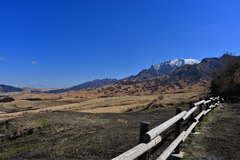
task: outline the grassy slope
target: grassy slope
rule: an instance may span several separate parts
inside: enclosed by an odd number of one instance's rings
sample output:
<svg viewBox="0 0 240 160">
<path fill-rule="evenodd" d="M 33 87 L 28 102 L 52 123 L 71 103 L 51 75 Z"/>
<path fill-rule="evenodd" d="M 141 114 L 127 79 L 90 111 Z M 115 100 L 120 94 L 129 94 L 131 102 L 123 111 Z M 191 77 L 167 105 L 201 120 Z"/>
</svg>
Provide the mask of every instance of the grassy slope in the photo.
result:
<svg viewBox="0 0 240 160">
<path fill-rule="evenodd" d="M 198 125 L 196 131 L 200 132 L 200 135 L 195 135 L 189 138 L 188 138 L 187 142 L 182 146 L 184 146 L 183 151 L 187 153 L 184 159 L 189 160 L 196 159 L 201 157 L 212 156 L 216 157 L 218 160 L 233 159 L 240 159 L 239 151 L 239 147 L 240 137 L 239 138 L 240 130 L 240 125 L 239 127 L 240 119 L 240 104 L 230 105 L 222 104 L 210 113 L 203 123 Z"/>
</svg>

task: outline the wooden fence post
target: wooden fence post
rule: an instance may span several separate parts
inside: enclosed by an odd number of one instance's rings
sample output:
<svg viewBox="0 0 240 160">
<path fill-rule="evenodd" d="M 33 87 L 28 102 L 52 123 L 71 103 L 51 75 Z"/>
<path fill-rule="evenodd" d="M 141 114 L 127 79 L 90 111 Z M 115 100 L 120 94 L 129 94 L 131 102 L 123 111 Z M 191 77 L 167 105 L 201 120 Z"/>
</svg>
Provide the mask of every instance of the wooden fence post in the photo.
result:
<svg viewBox="0 0 240 160">
<path fill-rule="evenodd" d="M 202 108 L 203 104 L 201 103 L 199 106 L 199 115 L 201 113 L 203 109 Z M 200 117 L 199 122 L 202 122 L 203 121 L 203 117 L 204 116 Z M 199 98 L 199 101 L 202 101 L 202 98 Z"/>
<path fill-rule="evenodd" d="M 190 117 L 191 123 L 191 125 L 194 121 L 194 112 L 193 112 Z M 190 104 L 190 109 L 194 107 L 194 105 L 193 101 L 190 101 L 189 106 Z M 192 130 L 192 133 L 195 133 L 195 126 Z"/>
<path fill-rule="evenodd" d="M 208 103 L 206 103 L 206 111 L 210 108 L 209 105 L 210 107 L 210 102 Z M 206 101 L 210 100 L 209 99 L 209 97 L 206 97 Z M 204 115 L 207 116 L 207 115 L 208 114 Z"/>
<path fill-rule="evenodd" d="M 212 97 L 211 99 L 211 107 L 214 103 Z"/>
<path fill-rule="evenodd" d="M 181 125 L 182 119 L 181 119 L 177 121 L 175 127 L 175 139 L 180 135 L 181 131 Z M 175 154 L 180 154 L 180 142 L 175 149 L 175 153 L 174 151 Z M 181 113 L 182 109 L 179 107 L 177 107 L 176 110 L 176 115 L 180 113 Z"/>
<path fill-rule="evenodd" d="M 139 144 L 142 143 L 144 143 L 143 136 L 144 134 L 150 130 L 150 122 L 142 121 L 140 124 L 140 133 L 139 140 Z M 138 160 L 148 160 L 148 151 L 142 154 L 142 155 L 138 157 Z"/>
</svg>

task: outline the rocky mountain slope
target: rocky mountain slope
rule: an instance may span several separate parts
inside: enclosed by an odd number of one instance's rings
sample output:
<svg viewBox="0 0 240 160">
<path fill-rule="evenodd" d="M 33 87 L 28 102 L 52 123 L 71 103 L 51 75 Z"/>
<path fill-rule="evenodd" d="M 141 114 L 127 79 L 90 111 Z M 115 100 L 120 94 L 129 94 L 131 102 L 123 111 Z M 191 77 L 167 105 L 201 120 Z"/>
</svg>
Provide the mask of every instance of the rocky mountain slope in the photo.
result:
<svg viewBox="0 0 240 160">
<path fill-rule="evenodd" d="M 167 75 L 176 69 L 182 66 L 187 64 L 191 64 L 191 65 L 199 63 L 200 61 L 192 59 L 173 59 L 175 60 L 171 60 L 157 64 L 153 65 L 147 70 L 146 69 L 141 71 L 140 73 L 135 76 L 131 76 L 123 79 L 124 80 L 139 80 L 152 78 L 157 77 L 161 77 Z M 111 79 L 105 78 L 107 79 L 98 79 L 91 81 L 86 82 L 75 86 L 65 88 L 51 89 L 38 88 L 30 87 L 22 87 L 22 88 L 12 87 L 12 89 L 5 90 L 2 89 L 2 93 L 12 92 L 35 93 L 33 92 L 53 93 L 59 93 L 66 92 L 74 90 L 78 90 L 86 88 L 93 88 L 103 86 L 109 84 L 111 84 L 118 81 L 117 79 Z M 14 91 L 13 88 L 14 88 L 16 89 Z"/>
<path fill-rule="evenodd" d="M 192 59 L 173 59 L 175 60 L 171 60 L 164 62 L 158 63 L 160 64 L 153 65 L 147 70 L 142 70 L 139 74 L 135 76 L 131 76 L 127 78 L 124 78 L 124 80 L 136 80 L 147 79 L 151 78 L 164 76 L 167 75 L 176 69 L 184 65 L 188 64 L 192 65 L 195 64 L 200 63 L 200 61 Z M 118 81 L 117 79 L 100 79 L 102 80 L 97 79 L 95 80 L 86 82 L 82 84 L 71 87 L 65 89 L 61 89 L 51 90 L 44 93 L 60 93 L 69 91 L 74 90 L 78 90 L 86 88 L 93 88 L 103 86 L 109 84 L 111 84 Z"/>
<path fill-rule="evenodd" d="M 112 96 L 133 95 L 154 94 L 174 92 L 183 92 L 200 91 L 205 90 L 208 86 L 210 82 L 211 78 L 211 72 L 215 69 L 221 66 L 221 62 L 219 58 L 204 58 L 200 63 L 191 65 L 187 64 L 180 67 L 175 70 L 166 76 L 148 79 L 134 80 L 122 80 L 115 83 L 111 85 L 107 85 L 99 88 L 87 89 L 76 91 L 83 96 L 86 91 L 90 94 L 94 95 L 103 96 Z"/>
<path fill-rule="evenodd" d="M 189 92 L 203 91 L 207 91 L 210 85 L 211 79 L 211 72 L 215 69 L 221 66 L 221 58 L 207 58 L 203 59 L 200 63 L 191 65 L 190 64 L 184 65 L 178 68 L 166 76 L 147 79 L 140 79 L 128 80 L 124 79 L 111 84 L 96 88 L 85 88 L 80 90 L 72 91 L 56 94 L 35 94 L 27 95 L 33 98 L 39 97 L 42 98 L 49 98 L 49 96 L 56 96 L 52 98 L 65 97 L 100 97 L 125 96 L 129 95 L 133 96 L 140 95 L 157 94 L 166 93 Z M 27 98 L 19 95 L 19 97 L 15 97 L 18 99 Z"/>
<path fill-rule="evenodd" d="M 132 80 L 147 79 L 157 77 L 161 77 L 169 74 L 175 70 L 176 69 L 182 66 L 187 65 L 187 64 L 192 65 L 200 63 L 200 61 L 193 59 L 173 59 L 175 60 L 171 60 L 163 62 L 153 65 L 148 69 L 145 69 L 140 72 L 135 76 L 131 76 L 124 79 L 127 80 Z"/>
<path fill-rule="evenodd" d="M 201 91 L 205 90 L 210 86 L 211 78 L 211 72 L 215 69 L 221 66 L 221 61 L 225 58 L 224 54 L 221 58 L 207 58 L 203 59 L 200 63 L 196 62 L 188 64 L 183 65 L 177 68 L 173 71 L 164 76 L 160 77 L 156 74 L 157 77 L 151 78 L 153 75 L 151 71 L 157 71 L 154 73 L 158 73 L 162 69 L 161 65 L 154 65 L 144 72 L 149 73 L 151 72 L 151 74 L 143 76 L 141 72 L 134 77 L 130 77 L 117 81 L 116 79 L 100 80 L 96 80 L 97 84 L 101 85 L 101 87 L 92 86 L 92 82 L 87 82 L 81 85 L 76 86 L 56 91 L 52 93 L 60 93 L 53 96 L 56 97 L 90 97 L 113 96 L 138 95 L 152 94 L 180 92 L 186 92 Z M 49 94 L 38 94 L 36 97 L 42 96 L 43 97 L 47 96 L 48 98 Z M 36 96 L 31 94 L 31 98 L 34 98 Z M 180 65 L 184 63 L 177 61 Z M 70 91 L 74 89 L 76 91 Z M 139 78 L 142 77 L 142 79 Z"/>
</svg>

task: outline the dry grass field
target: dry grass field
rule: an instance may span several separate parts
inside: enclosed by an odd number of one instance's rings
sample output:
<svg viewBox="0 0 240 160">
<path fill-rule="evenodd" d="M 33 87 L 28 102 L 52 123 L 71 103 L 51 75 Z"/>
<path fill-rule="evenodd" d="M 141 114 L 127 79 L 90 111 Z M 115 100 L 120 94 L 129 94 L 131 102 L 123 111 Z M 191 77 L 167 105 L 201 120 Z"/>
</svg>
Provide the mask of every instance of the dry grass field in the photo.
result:
<svg viewBox="0 0 240 160">
<path fill-rule="evenodd" d="M 147 121 L 151 122 L 151 129 L 175 115 L 175 107 L 182 107 L 183 111 L 189 108 L 188 102 L 191 100 L 198 100 L 199 96 L 203 96 L 202 93 L 183 94 L 164 94 L 162 100 L 157 99 L 159 95 L 119 97 L 110 97 L 94 99 L 61 99 L 52 101 L 52 104 L 57 104 L 50 109 L 44 106 L 47 101 L 34 102 L 36 106 L 42 104 L 42 108 L 29 111 L 15 112 L 7 114 L 17 114 L 14 116 L 6 117 L 0 121 L 0 159 L 86 159 L 90 160 L 95 159 L 111 159 L 133 147 L 138 143 L 139 129 L 139 125 L 141 121 Z M 239 146 L 239 104 L 232 106 L 221 106 L 209 114 L 204 123 L 199 125 L 197 129 L 201 134 L 196 137 L 189 137 L 188 141 L 183 144 L 183 149 L 187 154 L 185 159 L 196 159 L 205 156 L 213 155 L 218 159 L 239 159 L 239 154 L 238 150 Z M 162 152 L 174 139 L 174 126 L 162 134 L 164 138 L 160 148 L 151 150 L 150 155 L 150 159 L 156 159 Z M 158 108 L 147 108 L 147 110 L 143 107 L 138 110 L 131 112 L 120 111 L 116 108 L 124 106 L 144 105 L 146 102 L 148 106 L 155 104 L 163 104 Z M 22 99 L 19 104 L 11 102 L 5 103 L 4 107 L 16 105 L 20 107 L 24 108 Z M 96 113 L 105 111 L 101 108 L 112 110 L 108 113 Z M 57 102 L 70 103 L 59 106 Z M 33 105 L 32 100 L 25 106 Z M 93 112 L 89 114 L 88 110 Z"/>
<path fill-rule="evenodd" d="M 0 120 L 8 119 L 11 118 L 21 116 L 25 114 L 35 114 L 54 111 L 59 110 L 65 110 L 77 112 L 98 113 L 122 113 L 132 109 L 133 110 L 140 110 L 148 107 L 149 103 L 153 103 L 160 104 L 163 106 L 167 106 L 169 104 L 175 104 L 183 102 L 189 99 L 195 98 L 197 101 L 199 94 L 203 93 L 195 92 L 197 93 L 181 93 L 169 94 L 155 95 L 133 96 L 114 97 L 92 98 L 71 98 L 51 99 L 39 100 L 35 101 L 25 100 L 18 100 L 7 103 L 0 103 Z M 159 96 L 163 96 L 161 100 L 159 100 Z"/>
<path fill-rule="evenodd" d="M 151 129 L 175 115 L 175 107 L 182 107 L 183 110 L 189 110 L 189 101 L 198 99 L 205 96 L 203 93 L 180 93 L 178 94 L 168 94 L 158 95 L 136 96 L 112 97 L 97 98 L 93 99 L 89 98 L 67 98 L 35 101 L 21 100 L 5 103 L 1 103 L 0 124 L 0 159 L 86 159 L 90 160 L 95 159 L 110 159 L 115 157 L 138 144 L 139 128 L 140 121 L 147 121 L 151 122 Z M 183 149 L 187 154 L 185 159 L 196 159 L 205 156 L 213 155 L 219 159 L 239 159 L 239 105 L 221 106 L 209 114 L 204 123 L 198 126 L 197 130 L 201 132 L 200 136 L 196 137 L 189 137 L 188 141 L 183 144 Z M 150 151 L 150 159 L 156 159 L 162 152 L 174 139 L 174 126 L 160 136 L 165 137 L 161 143 L 161 147 L 158 146 Z"/>
</svg>

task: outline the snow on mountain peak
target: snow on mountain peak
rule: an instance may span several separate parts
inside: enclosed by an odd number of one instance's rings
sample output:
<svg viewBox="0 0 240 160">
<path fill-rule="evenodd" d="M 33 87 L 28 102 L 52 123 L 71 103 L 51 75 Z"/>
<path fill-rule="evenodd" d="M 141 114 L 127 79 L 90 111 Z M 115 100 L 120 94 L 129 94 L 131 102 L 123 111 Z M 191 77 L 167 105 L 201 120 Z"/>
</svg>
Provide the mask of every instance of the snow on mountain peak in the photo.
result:
<svg viewBox="0 0 240 160">
<path fill-rule="evenodd" d="M 153 69 L 158 70 L 165 67 L 178 67 L 182 66 L 186 64 L 190 64 L 191 65 L 200 63 L 200 61 L 193 59 L 174 59 L 172 60 L 171 60 L 159 63 L 158 64 L 152 65 L 150 69 Z"/>
</svg>

